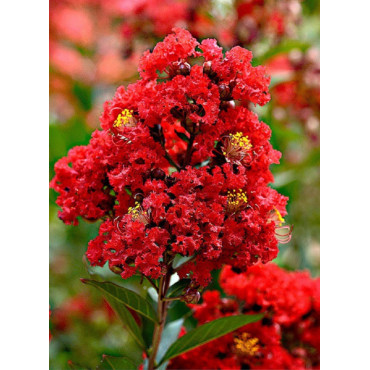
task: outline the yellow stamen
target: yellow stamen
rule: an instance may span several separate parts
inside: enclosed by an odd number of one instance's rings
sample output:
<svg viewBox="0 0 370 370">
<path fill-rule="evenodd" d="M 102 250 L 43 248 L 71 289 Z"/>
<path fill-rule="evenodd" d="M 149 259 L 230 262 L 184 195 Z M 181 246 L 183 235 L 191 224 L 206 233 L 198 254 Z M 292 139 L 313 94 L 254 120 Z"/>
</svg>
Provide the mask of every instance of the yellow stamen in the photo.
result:
<svg viewBox="0 0 370 370">
<path fill-rule="evenodd" d="M 277 207 L 274 207 L 275 213 L 276 211 L 277 221 L 278 219 L 277 224 L 278 222 L 279 226 L 283 226 L 282 225 L 285 221 L 283 217 L 282 217 L 280 213 L 276 208 Z"/>
<path fill-rule="evenodd" d="M 244 332 L 238 338 L 234 338 L 235 348 L 236 352 L 241 355 L 246 356 L 254 356 L 258 352 L 260 348 L 258 344 L 259 339 L 251 336 L 251 334 Z"/>
<path fill-rule="evenodd" d="M 121 127 L 122 125 L 125 126 L 133 126 L 135 123 L 136 122 L 134 116 L 133 117 L 133 112 L 132 110 L 124 109 L 118 116 L 114 123 L 113 127 Z"/>
<path fill-rule="evenodd" d="M 248 150 L 252 148 L 252 146 L 249 139 L 248 140 L 248 136 L 243 136 L 242 132 L 238 132 L 235 134 L 229 134 L 229 137 L 232 145 L 240 148 L 246 150 Z"/>
<path fill-rule="evenodd" d="M 241 190 L 243 189 L 239 189 L 237 192 L 234 188 L 232 191 L 228 191 L 227 196 L 227 206 L 228 212 L 232 214 L 244 209 L 247 204 L 248 201 L 246 193 Z"/>
<path fill-rule="evenodd" d="M 135 202 L 135 206 L 133 207 L 129 207 L 128 210 L 128 214 L 130 214 L 132 218 L 133 221 L 138 221 L 144 223 L 145 225 L 149 223 L 149 217 L 148 212 L 144 211 L 139 202 Z"/>
<path fill-rule="evenodd" d="M 248 137 L 249 136 L 244 136 L 242 132 L 238 132 L 234 134 L 230 134 L 225 138 L 222 150 L 222 152 L 225 157 L 227 161 L 232 162 L 239 164 L 245 157 L 252 147 L 252 145 Z"/>
</svg>

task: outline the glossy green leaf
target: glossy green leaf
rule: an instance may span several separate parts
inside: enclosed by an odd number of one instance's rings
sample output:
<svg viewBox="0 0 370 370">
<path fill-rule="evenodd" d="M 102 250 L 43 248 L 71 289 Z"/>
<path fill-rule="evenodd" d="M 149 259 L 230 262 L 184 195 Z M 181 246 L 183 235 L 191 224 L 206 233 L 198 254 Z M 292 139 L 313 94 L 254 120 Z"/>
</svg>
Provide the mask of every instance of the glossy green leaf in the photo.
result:
<svg viewBox="0 0 370 370">
<path fill-rule="evenodd" d="M 131 360 L 126 357 L 122 357 L 108 356 L 104 355 L 100 365 L 97 368 L 97 370 L 133 370 L 137 368 Z"/>
<path fill-rule="evenodd" d="M 179 335 L 182 326 L 184 322 L 184 321 L 183 317 L 179 319 L 174 321 L 167 324 L 164 329 L 162 335 L 161 342 L 160 342 L 156 358 L 156 361 L 159 362 L 165 354 L 166 352 L 169 348 L 177 339 Z"/>
<path fill-rule="evenodd" d="M 187 286 L 189 286 L 191 280 L 189 279 L 181 279 L 170 287 L 168 290 L 167 297 L 176 297 L 182 294 L 182 293 Z"/>
<path fill-rule="evenodd" d="M 189 142 L 189 138 L 187 137 L 185 133 L 179 132 L 175 130 L 176 133 L 178 137 L 182 139 L 184 141 L 188 143 Z"/>
<path fill-rule="evenodd" d="M 218 338 L 235 330 L 247 324 L 260 320 L 263 316 L 263 314 L 258 314 L 254 315 L 246 315 L 230 316 L 221 318 L 205 324 L 194 329 L 183 336 L 170 346 L 170 347 L 161 361 L 162 363 L 186 352 Z"/>
<path fill-rule="evenodd" d="M 191 259 L 193 257 L 191 256 L 182 256 L 179 254 L 177 254 L 174 259 L 173 264 L 173 268 L 177 268 L 181 265 L 185 263 Z"/>
<path fill-rule="evenodd" d="M 119 318 L 133 337 L 140 347 L 144 349 L 146 348 L 146 346 L 139 327 L 132 315 L 126 307 L 121 303 L 115 299 L 108 295 L 104 294 L 105 299 L 107 300 L 109 304 L 116 313 Z"/>
<path fill-rule="evenodd" d="M 102 291 L 106 294 L 114 298 L 118 301 L 122 303 L 126 306 L 136 311 L 142 315 L 150 319 L 155 322 L 157 322 L 157 315 L 150 302 L 149 302 L 133 291 L 118 285 L 114 284 L 110 282 L 100 282 L 88 279 L 81 279 L 82 283 L 88 284 L 94 286 Z"/>
</svg>

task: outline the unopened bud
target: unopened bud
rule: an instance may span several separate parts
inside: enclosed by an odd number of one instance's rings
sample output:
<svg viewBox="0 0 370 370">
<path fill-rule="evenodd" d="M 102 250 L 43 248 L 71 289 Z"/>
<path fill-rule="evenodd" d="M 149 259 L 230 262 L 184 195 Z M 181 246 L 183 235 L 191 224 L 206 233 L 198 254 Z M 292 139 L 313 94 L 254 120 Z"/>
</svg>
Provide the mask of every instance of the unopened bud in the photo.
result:
<svg viewBox="0 0 370 370">
<path fill-rule="evenodd" d="M 219 89 L 220 97 L 221 100 L 230 100 L 231 98 L 231 91 L 228 85 L 224 84 L 220 84 L 222 85 L 219 85 Z"/>
<path fill-rule="evenodd" d="M 144 196 L 141 189 L 139 189 L 135 191 L 135 193 L 134 197 L 135 201 L 137 201 L 141 203 L 143 201 L 144 197 Z"/>
<path fill-rule="evenodd" d="M 166 175 L 165 173 L 162 169 L 156 168 L 152 170 L 151 173 L 152 178 L 159 180 L 164 180 L 164 179 Z"/>
<path fill-rule="evenodd" d="M 233 109 L 235 108 L 235 104 L 234 100 L 229 100 L 231 101 L 221 101 L 220 105 L 220 109 L 223 110 L 227 111 L 229 109 Z"/>
<path fill-rule="evenodd" d="M 117 266 L 109 266 L 110 270 L 114 273 L 116 274 L 120 274 L 124 271 L 123 270 L 121 267 Z"/>
<path fill-rule="evenodd" d="M 186 76 L 190 74 L 190 70 L 191 68 L 190 64 L 189 64 L 185 62 L 185 63 L 180 64 L 178 71 L 178 73 L 184 76 Z"/>
<path fill-rule="evenodd" d="M 181 300 L 189 304 L 195 304 L 199 302 L 201 296 L 199 291 L 193 288 L 188 288 L 185 292 L 185 294 L 181 296 Z"/>
<path fill-rule="evenodd" d="M 211 61 L 208 61 L 204 63 L 203 66 L 203 71 L 205 74 L 209 74 L 210 73 L 212 69 L 211 70 L 212 65 Z"/>
</svg>

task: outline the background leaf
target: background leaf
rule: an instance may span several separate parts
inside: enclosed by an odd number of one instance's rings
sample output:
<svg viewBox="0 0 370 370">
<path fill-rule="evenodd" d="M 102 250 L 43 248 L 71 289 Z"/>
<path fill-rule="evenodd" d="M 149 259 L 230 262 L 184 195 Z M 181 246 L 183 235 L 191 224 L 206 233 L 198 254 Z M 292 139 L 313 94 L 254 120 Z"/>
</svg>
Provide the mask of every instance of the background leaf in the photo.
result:
<svg viewBox="0 0 370 370">
<path fill-rule="evenodd" d="M 158 350 L 156 359 L 157 363 L 160 362 L 161 359 L 165 354 L 168 349 L 177 339 L 184 321 L 184 319 L 182 318 L 175 321 L 168 323 L 165 327 L 162 334 L 161 342 L 160 342 Z"/>
<path fill-rule="evenodd" d="M 136 368 L 135 364 L 129 359 L 126 357 L 104 356 L 103 355 L 103 359 L 101 363 L 97 368 L 97 370 L 132 370 Z"/>
<path fill-rule="evenodd" d="M 126 307 L 115 299 L 109 296 L 104 295 L 105 299 L 106 299 L 121 321 L 132 335 L 135 340 L 139 345 L 143 349 L 147 348 L 146 347 L 144 340 L 141 334 L 141 331 L 138 325 L 132 315 Z"/>
<path fill-rule="evenodd" d="M 179 296 L 190 283 L 190 279 L 181 279 L 170 287 L 167 294 L 167 297 L 175 297 Z"/>
<path fill-rule="evenodd" d="M 244 315 L 230 316 L 218 319 L 200 326 L 189 332 L 180 338 L 174 343 L 170 347 L 166 353 L 160 364 L 164 362 L 188 351 L 220 337 L 233 331 L 247 324 L 260 320 L 263 316 L 263 314 L 257 314 L 255 315 Z"/>
<path fill-rule="evenodd" d="M 92 285 L 101 290 L 107 295 L 112 297 L 123 304 L 155 322 L 157 322 L 157 316 L 155 311 L 150 303 L 139 295 L 131 290 L 128 289 L 110 282 L 100 282 L 88 279 L 81 279 L 82 282 L 86 284 Z"/>
<path fill-rule="evenodd" d="M 285 40 L 276 46 L 271 48 L 265 53 L 262 55 L 258 57 L 253 59 L 253 65 L 257 65 L 265 63 L 267 60 L 277 55 L 284 53 L 288 53 L 293 50 L 298 50 L 303 52 L 307 50 L 310 46 L 310 44 L 309 43 L 298 40 Z"/>
</svg>

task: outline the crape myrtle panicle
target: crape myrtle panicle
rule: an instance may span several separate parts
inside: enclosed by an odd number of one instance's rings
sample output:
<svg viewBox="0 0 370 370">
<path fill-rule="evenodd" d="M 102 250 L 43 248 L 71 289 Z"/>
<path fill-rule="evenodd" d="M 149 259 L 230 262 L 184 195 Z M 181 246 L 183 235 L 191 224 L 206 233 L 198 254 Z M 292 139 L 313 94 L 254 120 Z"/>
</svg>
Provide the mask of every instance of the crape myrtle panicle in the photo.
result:
<svg viewBox="0 0 370 370">
<path fill-rule="evenodd" d="M 227 297 L 222 299 L 219 291 L 207 291 L 202 295 L 203 303 L 189 305 L 192 309 L 199 325 L 229 315 L 263 313 L 265 318 L 257 322 L 250 324 L 222 337 L 182 355 L 171 361 L 169 368 L 174 369 L 292 369 L 320 369 L 320 280 L 311 278 L 308 272 L 288 272 L 271 263 L 264 265 L 259 263 L 248 268 L 247 272 L 243 273 L 230 266 L 225 266 L 220 275 L 220 284 Z M 184 329 L 181 334 L 186 334 Z"/>
<path fill-rule="evenodd" d="M 251 67 L 252 53 L 240 47 L 234 48 L 224 54 L 215 40 L 207 39 L 199 43 L 187 30 L 176 28 L 151 51 L 144 52 L 139 65 L 140 79 L 127 87 L 119 86 L 113 99 L 105 103 L 101 119 L 102 130 L 96 130 L 87 146 L 76 147 L 54 165 L 56 174 L 50 185 L 59 193 L 57 204 L 62 208 L 58 216 L 67 224 L 77 224 L 79 217 L 91 221 L 103 220 L 98 236 L 88 244 L 87 257 L 91 264 L 101 266 L 108 262 L 111 270 L 126 278 L 138 273 L 154 279 L 164 274 L 176 254 L 193 258 L 177 271 L 181 278 L 190 277 L 194 286 L 206 286 L 211 278 L 210 272 L 226 263 L 243 270 L 259 261 L 265 263 L 275 258 L 278 252 L 278 239 L 283 243 L 290 239 L 290 228 L 284 225 L 287 199 L 267 185 L 274 180 L 268 166 L 279 161 L 280 153 L 274 150 L 269 142 L 271 131 L 250 109 L 251 104 L 265 105 L 269 100 L 268 86 L 270 80 L 262 66 Z"/>
</svg>

